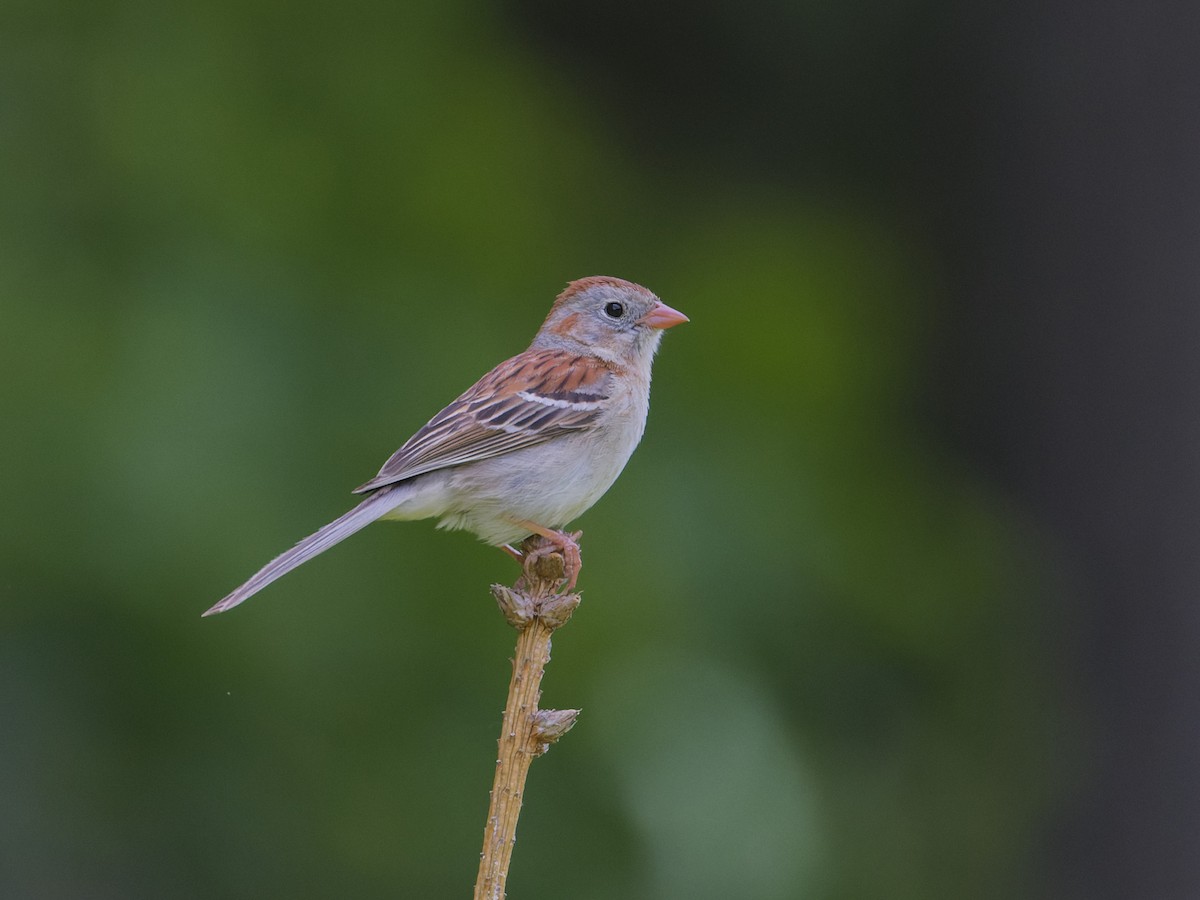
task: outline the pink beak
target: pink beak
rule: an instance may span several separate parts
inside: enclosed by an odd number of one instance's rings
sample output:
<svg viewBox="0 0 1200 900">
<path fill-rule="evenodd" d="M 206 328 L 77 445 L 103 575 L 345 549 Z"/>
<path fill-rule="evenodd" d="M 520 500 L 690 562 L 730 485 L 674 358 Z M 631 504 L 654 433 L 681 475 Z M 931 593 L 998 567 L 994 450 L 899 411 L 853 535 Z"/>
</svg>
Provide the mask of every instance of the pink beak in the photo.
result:
<svg viewBox="0 0 1200 900">
<path fill-rule="evenodd" d="M 656 301 L 655 306 L 639 320 L 641 324 L 645 324 L 658 329 L 666 329 L 690 320 L 682 313 L 668 306 L 660 301 Z"/>
</svg>

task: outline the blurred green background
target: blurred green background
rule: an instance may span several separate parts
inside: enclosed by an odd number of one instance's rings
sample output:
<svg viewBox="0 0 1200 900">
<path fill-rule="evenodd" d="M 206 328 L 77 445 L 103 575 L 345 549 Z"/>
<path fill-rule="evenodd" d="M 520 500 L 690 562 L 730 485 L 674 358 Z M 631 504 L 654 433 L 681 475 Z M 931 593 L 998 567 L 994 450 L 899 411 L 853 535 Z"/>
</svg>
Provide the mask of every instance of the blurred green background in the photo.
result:
<svg viewBox="0 0 1200 900">
<path fill-rule="evenodd" d="M 1030 317 L 1039 271 L 994 248 L 1033 248 L 1029 221 L 1059 200 L 1022 176 L 1038 166 L 1034 137 L 1073 97 L 1109 44 L 1080 37 L 1075 69 L 1040 70 L 1077 22 L 1047 14 L 1013 39 L 1007 30 L 1028 8 L 988 16 L 946 3 L 719 4 L 569 10 L 538 2 L 313 3 L 5 2 L 0 9 L 0 448 L 0 897 L 465 897 L 474 879 L 513 640 L 486 589 L 517 574 L 503 554 L 425 523 L 376 525 L 217 620 L 198 615 L 272 556 L 350 506 L 350 493 L 420 424 L 496 362 L 523 349 L 566 280 L 603 273 L 642 282 L 692 318 L 663 342 L 646 439 L 617 485 L 584 519 L 584 606 L 556 640 L 543 703 L 584 708 L 576 730 L 533 768 L 509 889 L 516 898 L 999 898 L 1049 895 L 1090 867 L 1082 861 L 1120 836 L 1073 837 L 1070 814 L 1099 788 L 1088 749 L 1105 738 L 1087 687 L 1102 629 L 1072 645 L 1088 565 L 1028 478 L 1038 427 L 1014 420 L 1003 373 L 1026 373 L 1026 397 L 1052 382 L 1029 374 L 1059 351 Z"/>
</svg>

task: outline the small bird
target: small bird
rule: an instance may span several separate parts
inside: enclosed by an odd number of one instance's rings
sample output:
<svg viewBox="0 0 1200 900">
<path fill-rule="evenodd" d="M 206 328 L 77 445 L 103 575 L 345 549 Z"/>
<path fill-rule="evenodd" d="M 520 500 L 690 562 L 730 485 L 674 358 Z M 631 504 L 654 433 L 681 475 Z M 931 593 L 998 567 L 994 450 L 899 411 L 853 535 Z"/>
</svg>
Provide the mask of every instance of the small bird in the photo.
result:
<svg viewBox="0 0 1200 900">
<path fill-rule="evenodd" d="M 429 421 L 387 460 L 377 475 L 354 491 L 367 497 L 347 513 L 296 544 L 203 614 L 207 616 L 230 610 L 288 572 L 377 520 L 413 520 L 436 517 L 440 528 L 465 529 L 521 560 L 524 555 L 511 545 L 530 535 L 540 535 L 563 554 L 567 591 L 573 589 L 581 566 L 576 537 L 560 530 L 592 506 L 616 480 L 643 435 L 648 412 L 652 362 L 664 331 L 689 319 L 641 286 L 618 278 L 595 276 L 570 282 L 557 299 L 528 349 L 496 367 Z"/>
</svg>

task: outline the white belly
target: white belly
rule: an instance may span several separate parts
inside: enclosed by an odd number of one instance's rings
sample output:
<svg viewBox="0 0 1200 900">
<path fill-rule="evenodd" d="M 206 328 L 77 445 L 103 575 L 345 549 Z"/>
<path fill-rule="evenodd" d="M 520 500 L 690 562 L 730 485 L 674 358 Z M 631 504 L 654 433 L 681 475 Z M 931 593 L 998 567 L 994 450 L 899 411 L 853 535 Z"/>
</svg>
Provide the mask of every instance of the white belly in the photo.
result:
<svg viewBox="0 0 1200 900">
<path fill-rule="evenodd" d="M 561 529 L 591 507 L 616 480 L 639 442 L 644 430 L 649 391 L 642 397 L 630 396 L 614 407 L 598 430 L 555 438 L 547 442 L 489 459 L 419 476 L 407 486 L 411 497 L 397 506 L 388 518 L 411 519 L 438 516 L 439 527 L 470 530 L 492 545 L 514 542 L 528 535 L 529 529 L 512 522 L 521 519 L 550 529 Z"/>
</svg>

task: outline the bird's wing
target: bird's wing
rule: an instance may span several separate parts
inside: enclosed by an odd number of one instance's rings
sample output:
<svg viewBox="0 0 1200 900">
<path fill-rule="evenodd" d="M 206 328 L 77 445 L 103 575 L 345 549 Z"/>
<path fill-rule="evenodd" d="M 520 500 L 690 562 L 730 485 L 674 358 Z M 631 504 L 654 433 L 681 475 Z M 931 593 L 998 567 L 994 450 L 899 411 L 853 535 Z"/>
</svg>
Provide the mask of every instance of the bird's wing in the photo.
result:
<svg viewBox="0 0 1200 900">
<path fill-rule="evenodd" d="M 559 350 L 529 350 L 499 365 L 427 423 L 387 460 L 376 477 L 357 488 L 354 493 L 364 493 L 431 471 L 487 459 L 544 442 L 558 435 L 594 427 L 608 399 L 612 372 L 600 359 Z"/>
</svg>

